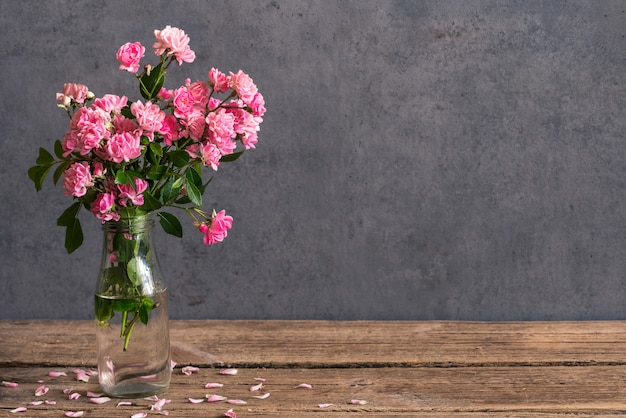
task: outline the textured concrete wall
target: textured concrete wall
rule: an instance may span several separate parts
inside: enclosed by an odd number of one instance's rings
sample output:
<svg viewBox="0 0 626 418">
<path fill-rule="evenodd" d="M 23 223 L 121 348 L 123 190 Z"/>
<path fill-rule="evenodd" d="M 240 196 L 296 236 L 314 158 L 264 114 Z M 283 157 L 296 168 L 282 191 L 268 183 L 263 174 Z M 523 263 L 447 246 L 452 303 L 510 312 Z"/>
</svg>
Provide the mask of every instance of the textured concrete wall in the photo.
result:
<svg viewBox="0 0 626 418">
<path fill-rule="evenodd" d="M 626 318 L 626 200 L 625 196 L 626 8 L 625 1 L 219 1 L 1 1 L 0 195 L 0 318 L 89 318 L 92 314 L 92 292 L 100 257 L 101 233 L 98 222 L 84 213 L 85 245 L 71 256 L 63 252 L 63 230 L 55 225 L 56 218 L 71 202 L 58 186 L 36 193 L 26 174 L 40 145 L 49 147 L 67 129 L 67 118 L 53 100 L 65 81 L 85 83 L 98 95 L 113 93 L 138 97 L 133 76 L 116 69 L 115 50 L 127 41 L 153 42 L 152 31 L 170 24 L 185 29 L 197 54 L 196 62 L 170 71 L 168 86 L 205 77 L 209 67 L 250 72 L 265 97 L 268 108 L 257 150 L 219 171 L 205 198 L 208 208 L 226 209 L 236 221 L 225 243 L 207 249 L 188 223 L 182 240 L 158 233 L 161 263 L 171 286 L 171 310 L 173 318 L 473 319 L 484 320 Z"/>
</svg>

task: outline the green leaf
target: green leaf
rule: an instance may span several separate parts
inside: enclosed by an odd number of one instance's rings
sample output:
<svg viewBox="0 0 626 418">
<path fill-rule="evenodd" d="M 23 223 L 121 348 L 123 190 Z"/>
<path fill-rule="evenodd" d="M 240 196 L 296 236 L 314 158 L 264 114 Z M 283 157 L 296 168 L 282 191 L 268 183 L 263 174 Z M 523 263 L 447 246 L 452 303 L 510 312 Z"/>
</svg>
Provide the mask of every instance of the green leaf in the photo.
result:
<svg viewBox="0 0 626 418">
<path fill-rule="evenodd" d="M 153 195 L 146 191 L 145 190 L 143 194 L 144 200 L 144 204 L 139 208 L 142 210 L 147 212 L 150 211 L 156 210 L 162 207 L 162 203 L 153 196 Z"/>
<path fill-rule="evenodd" d="M 135 117 L 132 113 L 130 109 L 130 105 L 133 103 L 129 101 L 125 107 L 121 109 L 120 113 L 125 117 L 129 119 L 135 119 Z"/>
<path fill-rule="evenodd" d="M 36 161 L 36 164 L 43 165 L 51 164 L 54 160 L 54 158 L 47 150 L 40 146 L 39 151 L 39 155 Z"/>
<path fill-rule="evenodd" d="M 177 217 L 167 212 L 159 212 L 157 213 L 160 218 L 160 224 L 166 233 L 173 235 L 180 238 L 183 236 L 182 226 L 180 222 Z"/>
<path fill-rule="evenodd" d="M 190 158 L 189 154 L 185 151 L 181 150 L 177 150 L 168 153 L 168 159 L 177 167 L 183 167 L 188 163 Z"/>
<path fill-rule="evenodd" d="M 160 90 L 164 83 L 164 73 L 162 70 L 162 63 L 161 63 L 149 71 L 151 72 L 144 72 L 139 78 L 140 86 L 140 90 L 142 95 L 145 99 L 150 100 L 154 98 Z"/>
<path fill-rule="evenodd" d="M 161 197 L 164 204 L 168 204 L 172 200 L 178 197 L 179 194 L 182 187 L 182 182 L 180 178 L 176 177 L 171 177 L 169 181 L 163 186 L 162 193 Z"/>
<path fill-rule="evenodd" d="M 202 178 L 201 173 L 198 173 L 194 168 L 186 170 L 185 175 L 188 184 L 193 183 L 196 187 L 200 187 L 202 184 Z"/>
<path fill-rule="evenodd" d="M 137 308 L 140 304 L 140 301 L 136 299 L 117 299 L 113 300 L 113 310 L 122 312 L 125 311 L 130 311 Z"/>
<path fill-rule="evenodd" d="M 74 221 L 77 217 L 78 213 L 81 208 L 81 202 L 76 202 L 67 208 L 57 220 L 57 226 L 70 226 Z"/>
<path fill-rule="evenodd" d="M 43 182 L 48 172 L 52 168 L 52 164 L 47 165 L 37 165 L 32 167 L 28 170 L 28 174 L 29 178 L 33 181 L 37 191 L 41 191 Z"/>
<path fill-rule="evenodd" d="M 80 222 L 78 218 L 74 218 L 73 222 L 66 227 L 65 247 L 68 253 L 71 253 L 81 246 L 83 241 L 83 235 L 82 228 Z"/>
<path fill-rule="evenodd" d="M 132 178 L 123 170 L 120 170 L 116 173 L 115 178 L 115 184 L 120 184 L 122 185 L 131 183 Z"/>
<path fill-rule="evenodd" d="M 151 165 L 147 171 L 146 173 L 146 177 L 151 180 L 157 180 L 157 181 L 164 177 L 168 170 L 168 166 L 156 165 Z"/>
<path fill-rule="evenodd" d="M 163 150 L 159 144 L 155 142 L 151 142 L 149 146 L 150 149 L 156 156 L 161 157 L 163 154 Z"/>
<path fill-rule="evenodd" d="M 55 185 L 59 182 L 58 181 L 65 171 L 71 162 L 69 161 L 66 162 L 58 166 L 54 173 L 53 177 L 53 181 Z"/>
<path fill-rule="evenodd" d="M 63 147 L 61 141 L 57 139 L 55 142 L 54 147 L 54 151 L 56 156 L 60 159 L 66 158 L 63 156 L 64 152 Z"/>
<path fill-rule="evenodd" d="M 232 162 L 236 160 L 243 154 L 245 150 L 241 150 L 243 151 L 240 151 L 225 155 L 220 158 L 220 162 Z"/>
<path fill-rule="evenodd" d="M 187 195 L 189 198 L 196 206 L 201 207 L 202 205 L 202 195 L 196 186 L 191 182 L 187 182 Z"/>
<path fill-rule="evenodd" d="M 126 267 L 127 275 L 130 280 L 133 284 L 135 286 L 139 286 L 140 282 L 140 278 L 138 274 L 138 262 L 136 257 L 132 257 L 127 263 Z"/>
</svg>

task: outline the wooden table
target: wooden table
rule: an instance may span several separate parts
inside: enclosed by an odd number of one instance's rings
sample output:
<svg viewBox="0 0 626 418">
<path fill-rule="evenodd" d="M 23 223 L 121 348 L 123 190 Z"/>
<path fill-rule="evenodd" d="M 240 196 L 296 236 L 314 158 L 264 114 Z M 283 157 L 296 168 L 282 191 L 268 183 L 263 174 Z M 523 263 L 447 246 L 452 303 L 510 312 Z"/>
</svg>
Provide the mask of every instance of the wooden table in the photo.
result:
<svg viewBox="0 0 626 418">
<path fill-rule="evenodd" d="M 172 401 L 164 407 L 173 417 L 220 417 L 231 408 L 240 417 L 486 417 L 517 417 L 612 416 L 626 415 L 626 322 L 531 322 L 497 323 L 428 321 L 359 322 L 307 321 L 171 321 L 172 354 L 177 364 L 170 389 L 160 396 Z M 90 402 L 86 392 L 99 392 L 96 376 L 86 383 L 76 381 L 72 370 L 79 368 L 88 370 L 94 367 L 94 323 L 90 321 L 5 321 L 0 321 L 0 381 L 19 383 L 15 388 L 0 386 L 0 416 L 23 417 L 40 416 L 63 417 L 66 411 L 84 411 L 84 417 L 128 417 L 145 411 L 150 416 L 161 416 L 149 408 L 155 401 L 139 399 L 129 406 L 117 406 L 118 399 L 99 405 Z M 188 398 L 204 398 L 207 393 L 245 401 L 245 405 L 216 402 L 191 403 Z M 69 400 L 62 390 L 71 388 L 82 395 L 78 400 Z M 34 393 L 41 384 L 50 388 L 46 395 L 37 398 Z M 196 366 L 200 369 L 190 375 L 182 374 L 182 366 Z M 219 371 L 228 367 L 237 368 L 235 376 L 220 375 Z M 29 406 L 35 400 L 57 401 L 55 405 Z M 260 391 L 251 392 L 250 388 L 260 382 L 257 378 L 266 379 Z M 222 388 L 204 389 L 209 382 L 224 383 Z M 51 371 L 67 372 L 67 376 L 49 377 Z M 24 412 L 9 412 L 17 407 L 28 407 Z M 263 393 L 271 393 L 267 399 L 253 398 Z M 297 387 L 304 383 L 312 388 Z"/>
</svg>

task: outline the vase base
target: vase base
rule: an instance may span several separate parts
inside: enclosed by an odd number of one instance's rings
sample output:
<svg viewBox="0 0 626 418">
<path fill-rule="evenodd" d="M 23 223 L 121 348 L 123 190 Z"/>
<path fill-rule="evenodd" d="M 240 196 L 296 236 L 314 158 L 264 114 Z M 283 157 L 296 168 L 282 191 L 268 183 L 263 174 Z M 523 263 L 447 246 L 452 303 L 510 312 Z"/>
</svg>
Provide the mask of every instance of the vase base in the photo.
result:
<svg viewBox="0 0 626 418">
<path fill-rule="evenodd" d="M 117 398 L 142 398 L 160 394 L 169 388 L 169 383 L 165 384 L 148 384 L 140 382 L 127 382 L 108 388 L 101 386 L 104 392 L 109 396 Z"/>
</svg>

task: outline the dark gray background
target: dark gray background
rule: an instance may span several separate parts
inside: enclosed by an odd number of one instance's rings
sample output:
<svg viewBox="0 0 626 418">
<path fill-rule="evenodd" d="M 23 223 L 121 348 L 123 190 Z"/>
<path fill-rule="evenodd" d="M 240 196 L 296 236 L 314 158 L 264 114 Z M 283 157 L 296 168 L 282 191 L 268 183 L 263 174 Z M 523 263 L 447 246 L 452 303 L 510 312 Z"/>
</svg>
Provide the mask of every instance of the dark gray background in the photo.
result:
<svg viewBox="0 0 626 418">
<path fill-rule="evenodd" d="M 268 108 L 257 149 L 244 155 L 236 164 L 221 167 L 205 198 L 207 209 L 225 209 L 236 218 L 228 239 L 219 246 L 205 247 L 183 213 L 186 234 L 182 241 L 158 232 L 161 264 L 171 286 L 171 316 L 177 318 L 442 319 L 491 320 L 593 319 L 626 317 L 626 201 L 625 197 L 626 1 L 165 1 L 0 1 L 1 60 L 0 165 L 2 201 L 0 223 L 0 318 L 90 318 L 101 243 L 100 223 L 84 212 L 85 246 L 68 256 L 63 247 L 64 232 L 54 221 L 72 201 L 50 183 L 38 194 L 26 174 L 41 145 L 49 148 L 67 129 L 68 117 L 56 107 L 55 94 L 67 82 L 85 83 L 98 95 L 113 93 L 138 97 L 136 80 L 129 73 L 117 70 L 115 51 L 126 41 L 140 41 L 149 48 L 146 62 L 152 61 L 153 30 L 171 24 L 188 32 L 198 60 L 169 72 L 167 87 L 177 87 L 185 78 L 202 79 L 211 67 L 249 72 L 265 97 Z"/>
</svg>

